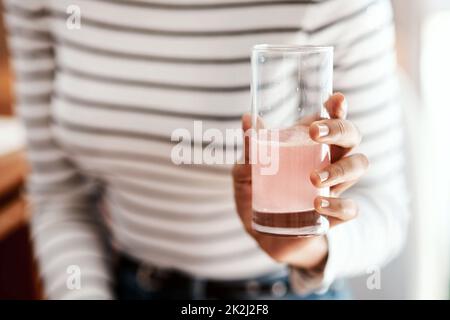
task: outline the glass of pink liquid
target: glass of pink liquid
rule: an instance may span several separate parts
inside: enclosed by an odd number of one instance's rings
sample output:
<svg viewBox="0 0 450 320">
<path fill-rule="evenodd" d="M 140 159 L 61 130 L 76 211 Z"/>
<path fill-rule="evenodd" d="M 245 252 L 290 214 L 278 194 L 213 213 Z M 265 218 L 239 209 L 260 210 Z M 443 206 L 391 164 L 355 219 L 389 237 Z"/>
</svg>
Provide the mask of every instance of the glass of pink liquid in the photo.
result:
<svg viewBox="0 0 450 320">
<path fill-rule="evenodd" d="M 253 132 L 251 140 L 252 188 L 253 228 L 259 232 L 281 236 L 310 236 L 321 235 L 327 232 L 329 227 L 329 221 L 314 210 L 314 199 L 318 196 L 329 196 L 329 188 L 316 188 L 309 179 L 312 172 L 323 168 L 330 163 L 330 146 L 314 142 L 309 135 L 309 125 L 314 121 L 329 117 L 324 104 L 332 92 L 333 49 L 329 47 L 310 47 L 267 45 L 258 45 L 253 48 L 252 61 L 252 98 Z"/>
</svg>

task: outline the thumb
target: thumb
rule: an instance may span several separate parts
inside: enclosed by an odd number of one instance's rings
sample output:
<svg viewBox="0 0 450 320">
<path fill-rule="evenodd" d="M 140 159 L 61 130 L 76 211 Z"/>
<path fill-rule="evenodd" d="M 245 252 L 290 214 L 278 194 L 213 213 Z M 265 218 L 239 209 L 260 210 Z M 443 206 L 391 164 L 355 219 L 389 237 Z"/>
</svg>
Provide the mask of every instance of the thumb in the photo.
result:
<svg viewBox="0 0 450 320">
<path fill-rule="evenodd" d="M 249 159 L 250 149 L 249 151 L 250 145 L 250 133 L 251 132 L 247 131 L 251 129 L 251 115 L 247 113 L 242 116 L 242 127 L 244 138 L 244 150 L 243 148 L 245 164 L 249 164 Z"/>
<path fill-rule="evenodd" d="M 325 106 L 330 116 L 330 118 L 335 119 L 345 119 L 347 114 L 348 108 L 346 100 L 344 95 L 343 94 L 338 92 L 339 93 L 335 93 L 325 102 Z"/>
<path fill-rule="evenodd" d="M 250 150 L 249 152 L 250 142 L 250 135 L 248 131 L 251 127 L 251 118 L 250 114 L 244 114 L 242 118 L 242 126 L 244 138 L 243 155 L 243 160 L 233 166 L 233 176 L 235 183 L 240 184 L 244 183 L 245 184 L 251 182 L 251 168 L 249 158 Z"/>
</svg>

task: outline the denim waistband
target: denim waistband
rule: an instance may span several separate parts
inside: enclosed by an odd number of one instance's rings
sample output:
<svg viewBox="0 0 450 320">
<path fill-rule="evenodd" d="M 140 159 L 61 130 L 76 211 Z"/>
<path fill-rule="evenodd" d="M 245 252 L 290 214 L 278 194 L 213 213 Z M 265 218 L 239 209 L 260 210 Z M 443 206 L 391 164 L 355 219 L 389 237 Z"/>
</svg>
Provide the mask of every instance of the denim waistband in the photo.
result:
<svg viewBox="0 0 450 320">
<path fill-rule="evenodd" d="M 195 277 L 183 272 L 174 270 L 161 268 L 141 263 L 126 257 L 120 257 L 117 269 L 117 293 L 119 298 L 126 299 L 339 299 L 343 290 L 337 286 L 332 286 L 326 294 L 313 294 L 305 296 L 296 295 L 291 289 L 287 268 L 266 275 L 240 280 L 214 280 Z"/>
</svg>

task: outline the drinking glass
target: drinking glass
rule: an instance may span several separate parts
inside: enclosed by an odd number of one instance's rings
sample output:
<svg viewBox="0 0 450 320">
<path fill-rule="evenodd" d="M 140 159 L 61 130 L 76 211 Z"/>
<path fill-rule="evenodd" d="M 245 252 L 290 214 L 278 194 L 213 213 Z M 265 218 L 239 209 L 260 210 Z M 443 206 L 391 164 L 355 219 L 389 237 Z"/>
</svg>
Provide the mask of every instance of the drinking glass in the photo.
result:
<svg viewBox="0 0 450 320">
<path fill-rule="evenodd" d="M 312 122 L 321 119 L 329 118 L 325 103 L 332 93 L 333 61 L 333 48 L 324 46 L 266 45 L 255 45 L 252 52 L 252 134 L 250 140 L 250 158 L 252 165 L 252 187 L 253 229 L 259 232 L 281 236 L 314 236 L 326 233 L 329 227 L 329 221 L 314 210 L 314 200 L 318 195 L 329 196 L 329 188 L 316 188 L 309 179 L 312 172 L 323 168 L 330 163 L 330 150 L 328 145 L 314 142 L 309 135 L 309 127 Z"/>
</svg>

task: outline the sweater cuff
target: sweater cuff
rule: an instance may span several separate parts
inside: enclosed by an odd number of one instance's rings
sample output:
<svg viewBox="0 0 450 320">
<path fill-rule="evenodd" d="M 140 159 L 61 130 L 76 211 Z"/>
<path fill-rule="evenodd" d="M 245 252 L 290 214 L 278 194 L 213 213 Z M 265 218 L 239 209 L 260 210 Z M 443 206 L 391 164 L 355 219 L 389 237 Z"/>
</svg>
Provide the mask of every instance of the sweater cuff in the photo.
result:
<svg viewBox="0 0 450 320">
<path fill-rule="evenodd" d="M 326 237 L 328 245 L 328 252 L 326 262 L 321 267 L 313 269 L 290 268 L 290 272 L 289 274 L 291 286 L 294 292 L 299 295 L 304 296 L 315 293 L 318 294 L 323 294 L 327 292 L 332 284 L 336 280 L 336 276 L 342 256 L 339 252 L 343 245 L 338 243 L 342 240 L 340 227 L 338 226 L 329 231 Z"/>
</svg>

